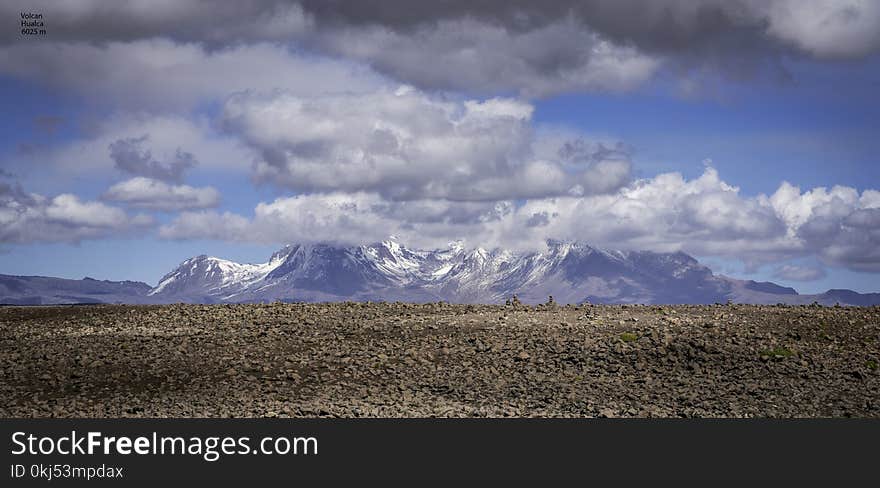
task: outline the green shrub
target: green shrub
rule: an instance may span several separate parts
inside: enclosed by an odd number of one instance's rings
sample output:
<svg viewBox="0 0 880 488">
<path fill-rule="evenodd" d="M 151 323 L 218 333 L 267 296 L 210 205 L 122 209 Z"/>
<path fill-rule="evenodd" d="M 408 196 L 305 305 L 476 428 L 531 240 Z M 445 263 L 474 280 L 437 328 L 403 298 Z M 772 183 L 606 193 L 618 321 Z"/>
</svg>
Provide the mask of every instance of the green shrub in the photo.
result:
<svg viewBox="0 0 880 488">
<path fill-rule="evenodd" d="M 620 339 L 624 342 L 632 342 L 637 341 L 638 337 L 637 335 L 633 333 L 626 332 L 621 334 L 620 335 Z"/>
<path fill-rule="evenodd" d="M 767 356 L 773 358 L 786 358 L 796 355 L 793 351 L 784 347 L 778 346 L 772 349 L 766 350 L 761 353 L 762 356 Z"/>
</svg>

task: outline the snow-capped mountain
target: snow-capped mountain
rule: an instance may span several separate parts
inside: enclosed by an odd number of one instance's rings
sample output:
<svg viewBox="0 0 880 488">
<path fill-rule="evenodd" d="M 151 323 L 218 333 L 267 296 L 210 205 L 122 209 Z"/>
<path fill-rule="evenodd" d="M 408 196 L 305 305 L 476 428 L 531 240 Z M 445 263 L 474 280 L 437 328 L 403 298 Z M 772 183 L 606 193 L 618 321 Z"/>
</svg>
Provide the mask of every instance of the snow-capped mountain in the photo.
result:
<svg viewBox="0 0 880 488">
<path fill-rule="evenodd" d="M 284 256 L 279 252 L 272 256 L 269 262 L 261 264 L 243 264 L 204 255 L 191 258 L 185 261 L 176 269 L 162 278 L 156 287 L 149 291 L 148 296 L 168 296 L 187 295 L 207 297 L 214 297 L 219 301 L 227 300 L 247 289 L 251 285 L 264 279 L 276 268 L 284 263 Z"/>
<path fill-rule="evenodd" d="M 861 294 L 847 290 L 833 290 L 817 295 L 800 295 L 793 289 L 774 284 L 733 279 L 715 274 L 688 254 L 604 250 L 581 243 L 548 241 L 545 250 L 526 252 L 506 250 L 468 249 L 456 242 L 440 250 L 412 250 L 393 239 L 371 245 L 344 247 L 321 244 L 288 245 L 273 254 L 266 263 L 245 264 L 203 255 L 188 259 L 161 279 L 153 289 L 142 283 L 13 276 L 0 275 L 0 304 L 119 303 L 170 303 L 177 302 L 218 303 L 284 301 L 330 301 L 349 300 L 476 303 L 501 303 L 515 295 L 524 303 L 543 303 L 552 295 L 557 303 L 711 303 L 717 302 L 810 304 L 814 301 L 827 305 L 880 305 L 880 293 Z"/>
<path fill-rule="evenodd" d="M 525 303 L 543 303 L 551 294 L 558 303 L 710 303 L 731 300 L 754 303 L 810 303 L 814 300 L 835 304 L 843 295 L 798 295 L 794 290 L 773 284 L 736 280 L 716 275 L 688 254 L 603 250 L 581 243 L 549 241 L 544 250 L 518 253 L 508 250 L 467 249 L 458 243 L 451 243 L 447 248 L 434 250 L 409 249 L 393 239 L 370 245 L 346 247 L 317 244 L 289 245 L 274 254 L 267 263 L 242 264 L 206 256 L 191 258 L 163 278 L 147 296 L 166 301 L 219 302 L 371 300 L 376 301 L 445 301 L 461 303 L 500 303 L 515 295 Z"/>
</svg>

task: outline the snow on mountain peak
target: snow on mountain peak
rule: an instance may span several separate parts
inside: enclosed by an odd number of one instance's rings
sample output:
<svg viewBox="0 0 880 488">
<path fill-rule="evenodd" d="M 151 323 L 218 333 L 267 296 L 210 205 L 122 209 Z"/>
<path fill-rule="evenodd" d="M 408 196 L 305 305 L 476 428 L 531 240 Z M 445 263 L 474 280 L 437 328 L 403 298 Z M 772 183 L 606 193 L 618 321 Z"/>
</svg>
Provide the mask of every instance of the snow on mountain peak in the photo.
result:
<svg viewBox="0 0 880 488">
<path fill-rule="evenodd" d="M 299 244 L 286 246 L 273 254 L 268 263 L 243 264 L 204 255 L 189 259 L 163 278 L 150 295 L 172 296 L 195 301 L 327 300 L 348 299 L 393 300 L 499 301 L 514 294 L 527 301 L 539 302 L 551 294 L 561 303 L 589 300 L 624 301 L 678 300 L 690 290 L 705 300 L 715 300 L 722 284 L 706 269 L 689 256 L 679 253 L 672 254 L 603 250 L 577 242 L 549 241 L 543 251 L 521 252 L 502 249 L 466 248 L 462 241 L 451 242 L 447 248 L 432 250 L 409 249 L 395 238 L 368 245 L 340 247 L 323 244 Z"/>
<path fill-rule="evenodd" d="M 221 292 L 229 287 L 242 288 L 261 279 L 284 261 L 279 259 L 273 259 L 266 263 L 256 264 L 244 264 L 206 255 L 200 255 L 185 261 L 173 271 L 161 279 L 157 286 L 147 294 L 151 296 L 170 291 L 176 293 L 189 288 L 197 287 L 203 292 Z"/>
</svg>

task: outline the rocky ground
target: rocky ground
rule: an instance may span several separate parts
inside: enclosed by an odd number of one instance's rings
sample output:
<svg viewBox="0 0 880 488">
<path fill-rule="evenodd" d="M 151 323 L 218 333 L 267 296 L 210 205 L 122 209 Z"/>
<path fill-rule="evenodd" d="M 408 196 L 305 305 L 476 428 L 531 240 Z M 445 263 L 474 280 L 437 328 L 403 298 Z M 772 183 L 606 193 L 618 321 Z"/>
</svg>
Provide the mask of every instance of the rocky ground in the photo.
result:
<svg viewBox="0 0 880 488">
<path fill-rule="evenodd" d="M 0 417 L 90 417 L 343 416 L 347 417 L 440 416 L 839 417 L 880 417 L 880 308 L 722 305 L 708 306 L 498 306 L 334 303 L 318 304 L 27 307 L 0 307 Z"/>
</svg>

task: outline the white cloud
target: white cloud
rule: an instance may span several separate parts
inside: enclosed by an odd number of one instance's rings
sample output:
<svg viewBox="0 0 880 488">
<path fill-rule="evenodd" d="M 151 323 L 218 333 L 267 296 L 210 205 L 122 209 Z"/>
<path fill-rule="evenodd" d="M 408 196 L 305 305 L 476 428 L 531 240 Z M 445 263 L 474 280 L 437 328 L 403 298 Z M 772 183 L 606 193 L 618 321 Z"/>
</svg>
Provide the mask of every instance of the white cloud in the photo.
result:
<svg viewBox="0 0 880 488">
<path fill-rule="evenodd" d="M 130 216 L 120 209 L 100 202 L 84 201 L 72 194 L 61 194 L 51 198 L 36 194 L 25 193 L 20 187 L 0 183 L 0 242 L 13 243 L 54 242 L 78 242 L 85 239 L 95 239 L 118 236 L 128 232 L 152 226 L 154 222 L 151 217 L 141 214 Z"/>
<path fill-rule="evenodd" d="M 754 2 L 758 11 L 765 11 L 768 17 L 767 32 L 771 35 L 817 57 L 829 58 L 862 56 L 867 55 L 880 48 L 880 4 L 874 0 L 783 0 L 772 2 Z"/>
<path fill-rule="evenodd" d="M 702 176 L 693 180 L 686 180 L 678 173 L 662 174 L 650 179 L 637 181 L 616 193 L 583 198 L 569 197 L 528 201 L 517 212 L 518 220 L 513 221 L 504 231 L 510 236 L 506 239 L 524 239 L 540 241 L 544 235 L 565 240 L 582 240 L 595 244 L 614 248 L 645 249 L 664 251 L 684 250 L 700 255 L 738 254 L 759 253 L 781 245 L 774 241 L 784 234 L 784 227 L 770 208 L 756 199 L 742 198 L 738 189 L 722 181 L 714 169 L 708 167 Z M 522 231 L 522 223 L 537 214 L 550 216 L 542 226 Z"/>
<path fill-rule="evenodd" d="M 851 187 L 835 186 L 829 190 L 821 186 L 802 193 L 799 188 L 784 182 L 768 200 L 780 217 L 787 225 L 787 236 L 807 249 L 817 253 L 824 261 L 861 271 L 880 271 L 880 210 L 877 206 L 877 190 L 866 190 L 861 193 Z"/>
<path fill-rule="evenodd" d="M 47 220 L 55 222 L 77 226 L 99 228 L 114 228 L 124 226 L 128 220 L 126 214 L 120 209 L 107 206 L 99 202 L 81 202 L 77 196 L 70 194 L 62 194 L 50 199 L 44 209 Z"/>
<path fill-rule="evenodd" d="M 849 209 L 859 204 L 859 194 L 854 188 L 836 186 L 829 192 L 825 187 L 820 187 L 801 193 L 799 188 L 787 182 L 783 182 L 775 193 L 770 196 L 770 203 L 774 209 L 786 223 L 791 231 L 795 231 L 820 213 L 825 213 L 835 211 L 848 213 Z"/>
<path fill-rule="evenodd" d="M 860 195 L 853 188 L 815 189 L 802 193 L 784 182 L 774 195 L 742 196 L 737 188 L 725 183 L 711 166 L 699 178 L 687 180 L 675 172 L 635 182 L 613 194 L 529 199 L 519 206 L 511 201 L 485 202 L 459 202 L 444 200 L 391 201 L 375 193 L 341 193 L 300 195 L 257 205 L 253 218 L 213 212 L 187 213 L 159 231 L 163 237 L 176 239 L 205 238 L 276 243 L 325 241 L 360 243 L 378 240 L 393 234 L 409 244 L 422 247 L 440 246 L 459 238 L 476 247 L 540 248 L 547 238 L 582 241 L 609 248 L 664 251 L 683 251 L 699 256 L 715 256 L 738 259 L 750 265 L 779 262 L 797 257 L 814 256 L 828 264 L 857 270 L 880 271 L 880 208 L 864 208 L 875 200 L 874 190 L 866 190 Z"/>
<path fill-rule="evenodd" d="M 630 163 L 627 156 L 617 153 L 595 158 L 561 152 L 562 144 L 551 151 L 534 129 L 531 119 L 532 105 L 516 99 L 496 98 L 483 101 L 470 100 L 461 102 L 432 97 L 418 90 L 405 87 L 394 91 L 384 90 L 360 94 L 343 94 L 308 97 L 278 92 L 271 95 L 239 94 L 230 98 L 224 107 L 223 128 L 248 142 L 261 156 L 255 163 L 256 178 L 300 192 L 362 191 L 379 193 L 391 199 L 444 198 L 454 200 L 487 201 L 615 191 L 630 179 Z"/>
<path fill-rule="evenodd" d="M 212 187 L 195 188 L 187 185 L 173 185 L 153 179 L 142 177 L 137 177 L 115 184 L 106 191 L 102 198 L 109 201 L 124 203 L 132 207 L 165 211 L 173 211 L 210 208 L 218 206 L 220 202 L 220 193 Z"/>
</svg>

